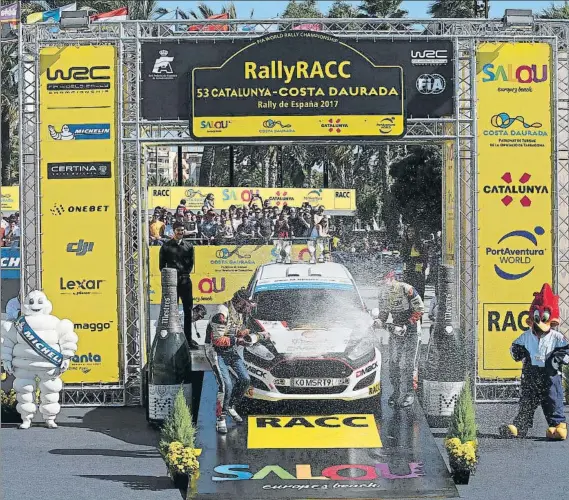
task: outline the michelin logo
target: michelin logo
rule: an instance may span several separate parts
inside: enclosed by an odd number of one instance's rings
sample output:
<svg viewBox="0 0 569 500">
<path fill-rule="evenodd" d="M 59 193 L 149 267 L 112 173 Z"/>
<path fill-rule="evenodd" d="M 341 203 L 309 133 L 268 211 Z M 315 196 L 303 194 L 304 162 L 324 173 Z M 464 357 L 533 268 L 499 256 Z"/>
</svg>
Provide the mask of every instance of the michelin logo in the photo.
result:
<svg viewBox="0 0 569 500">
<path fill-rule="evenodd" d="M 59 131 L 52 125 L 48 125 L 48 129 L 52 139 L 57 140 L 99 140 L 110 139 L 110 124 L 67 124 L 62 126 Z"/>
</svg>

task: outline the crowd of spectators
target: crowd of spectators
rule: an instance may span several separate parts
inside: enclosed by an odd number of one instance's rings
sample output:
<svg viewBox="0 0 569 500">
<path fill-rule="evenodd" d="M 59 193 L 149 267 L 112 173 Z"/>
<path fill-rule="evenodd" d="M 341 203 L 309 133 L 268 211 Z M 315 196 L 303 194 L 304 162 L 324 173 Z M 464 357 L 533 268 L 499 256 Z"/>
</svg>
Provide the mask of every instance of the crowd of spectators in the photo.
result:
<svg viewBox="0 0 569 500">
<path fill-rule="evenodd" d="M 20 216 L 19 212 L 17 212 L 7 217 L 0 213 L 0 247 L 20 247 Z"/>
<path fill-rule="evenodd" d="M 155 207 L 149 227 L 150 246 L 161 246 L 172 237 L 175 225 L 182 224 L 185 230 L 185 237 L 194 240 L 195 244 L 225 244 L 229 243 L 244 244 L 272 243 L 273 239 L 305 239 L 326 238 L 331 236 L 330 218 L 325 212 L 325 206 L 315 207 L 306 202 L 299 207 L 294 207 L 284 204 L 280 207 L 272 205 L 269 200 L 263 201 L 260 196 L 254 197 L 247 205 L 241 206 L 233 205 L 226 209 L 216 210 L 213 194 L 208 194 L 200 211 L 195 212 L 186 207 L 186 202 L 183 198 L 174 213 L 163 207 Z"/>
</svg>

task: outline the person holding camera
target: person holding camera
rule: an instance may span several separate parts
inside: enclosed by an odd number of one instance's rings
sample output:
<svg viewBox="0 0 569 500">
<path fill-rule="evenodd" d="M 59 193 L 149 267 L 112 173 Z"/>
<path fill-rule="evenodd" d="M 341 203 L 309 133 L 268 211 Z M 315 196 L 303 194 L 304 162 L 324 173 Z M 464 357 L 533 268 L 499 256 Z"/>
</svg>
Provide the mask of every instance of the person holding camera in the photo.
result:
<svg viewBox="0 0 569 500">
<path fill-rule="evenodd" d="M 236 424 L 242 423 L 243 419 L 238 413 L 235 408 L 242 399 L 250 385 L 251 380 L 241 355 L 238 351 L 238 347 L 254 344 L 249 329 L 245 328 L 248 316 L 255 306 L 245 289 L 239 289 L 227 304 L 219 306 L 217 313 L 211 317 L 206 330 L 206 356 L 212 368 L 218 387 L 216 409 L 216 429 L 218 433 L 227 434 L 226 418 L 228 413 Z M 234 375 L 229 371 L 230 367 Z"/>
</svg>

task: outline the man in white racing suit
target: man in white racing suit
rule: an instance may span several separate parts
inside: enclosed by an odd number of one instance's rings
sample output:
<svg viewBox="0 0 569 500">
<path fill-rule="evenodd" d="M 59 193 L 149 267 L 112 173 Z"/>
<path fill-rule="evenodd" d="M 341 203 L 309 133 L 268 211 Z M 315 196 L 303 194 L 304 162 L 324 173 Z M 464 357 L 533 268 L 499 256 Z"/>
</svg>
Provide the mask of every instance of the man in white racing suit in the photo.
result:
<svg viewBox="0 0 569 500">
<path fill-rule="evenodd" d="M 216 431 L 222 434 L 227 433 L 226 415 L 230 415 L 235 423 L 242 423 L 243 420 L 234 407 L 241 401 L 250 385 L 251 380 L 238 347 L 248 345 L 247 339 L 250 332 L 245 326 L 246 320 L 255 305 L 250 299 L 246 289 L 240 289 L 226 305 L 221 305 L 218 310 L 210 319 L 206 332 L 205 346 L 206 356 L 212 367 L 218 386 L 216 409 Z"/>
<path fill-rule="evenodd" d="M 393 392 L 388 401 L 389 405 L 403 408 L 412 406 L 414 399 L 413 381 L 415 362 L 418 354 L 420 339 L 420 323 L 424 310 L 424 304 L 416 289 L 410 285 L 397 280 L 394 272 L 390 272 L 384 278 L 379 296 L 379 314 L 377 322 L 378 326 L 385 325 L 390 333 L 389 346 L 389 370 L 390 380 L 393 387 Z M 385 324 L 391 312 L 393 323 Z"/>
</svg>

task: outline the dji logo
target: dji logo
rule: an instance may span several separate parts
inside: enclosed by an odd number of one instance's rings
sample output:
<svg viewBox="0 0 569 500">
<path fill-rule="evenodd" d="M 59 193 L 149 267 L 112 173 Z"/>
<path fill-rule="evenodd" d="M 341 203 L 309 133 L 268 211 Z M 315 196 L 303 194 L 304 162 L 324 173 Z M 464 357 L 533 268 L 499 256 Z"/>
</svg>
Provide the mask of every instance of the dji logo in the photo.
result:
<svg viewBox="0 0 569 500">
<path fill-rule="evenodd" d="M 94 247 L 94 242 L 86 242 L 82 239 L 77 242 L 68 243 L 66 252 L 71 253 L 75 253 L 77 257 L 86 255 L 88 252 L 92 252 Z"/>
</svg>

